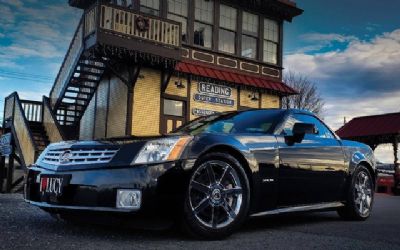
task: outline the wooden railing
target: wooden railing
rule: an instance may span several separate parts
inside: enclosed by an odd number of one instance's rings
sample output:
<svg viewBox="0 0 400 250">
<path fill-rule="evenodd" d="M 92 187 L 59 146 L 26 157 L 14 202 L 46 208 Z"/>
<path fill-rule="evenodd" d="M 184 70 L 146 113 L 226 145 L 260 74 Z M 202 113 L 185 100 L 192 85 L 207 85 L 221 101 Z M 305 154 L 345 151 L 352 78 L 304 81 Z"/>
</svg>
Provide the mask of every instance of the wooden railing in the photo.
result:
<svg viewBox="0 0 400 250">
<path fill-rule="evenodd" d="M 100 28 L 112 32 L 117 32 L 132 37 L 148 40 L 165 45 L 173 46 L 177 47 L 181 46 L 181 24 L 175 21 L 162 19 L 136 12 L 132 10 L 122 9 L 117 8 L 107 5 L 101 5 L 100 12 Z M 89 11 L 87 14 L 93 15 Z"/>
<path fill-rule="evenodd" d="M 6 96 L 5 102 L 3 122 L 4 122 L 3 127 L 7 121 L 11 119 L 12 119 L 13 115 L 14 109 L 15 96 L 13 94 L 7 97 Z"/>
<path fill-rule="evenodd" d="M 81 53 L 83 49 L 83 40 L 82 36 L 83 30 L 83 21 L 81 20 L 75 33 L 72 41 L 63 62 L 52 89 L 50 93 L 50 99 L 52 107 L 55 105 L 58 99 L 61 95 L 69 79 L 73 73 L 76 64 L 79 59 Z"/>
<path fill-rule="evenodd" d="M 40 102 L 24 100 L 20 100 L 27 121 L 34 122 L 42 122 L 42 103 Z"/>
<path fill-rule="evenodd" d="M 47 97 L 43 97 L 43 125 L 46 131 L 50 141 L 52 143 L 63 141 L 65 137 L 64 136 L 60 127 L 57 120 L 56 120 L 54 115 L 51 110 L 49 100 Z"/>
<path fill-rule="evenodd" d="M 13 104 L 11 114 L 12 112 L 12 116 L 8 118 L 12 124 L 13 132 L 16 141 L 21 154 L 20 156 L 26 167 L 34 163 L 38 152 L 37 148 L 33 139 L 32 133 L 29 127 L 29 122 L 25 115 L 25 111 L 17 93 L 13 93 L 8 97 L 6 99 L 6 109 L 11 108 L 7 105 L 12 103 L 10 100 L 13 100 Z M 33 119 L 36 119 L 36 117 L 32 116 Z"/>
</svg>

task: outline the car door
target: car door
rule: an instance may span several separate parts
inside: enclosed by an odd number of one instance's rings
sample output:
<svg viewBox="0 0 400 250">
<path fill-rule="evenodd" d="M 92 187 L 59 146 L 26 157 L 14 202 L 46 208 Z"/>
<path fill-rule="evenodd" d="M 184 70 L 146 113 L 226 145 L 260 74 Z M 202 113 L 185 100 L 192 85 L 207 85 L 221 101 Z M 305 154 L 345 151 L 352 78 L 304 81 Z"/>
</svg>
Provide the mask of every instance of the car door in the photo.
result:
<svg viewBox="0 0 400 250">
<path fill-rule="evenodd" d="M 281 135 L 277 136 L 280 160 L 279 167 L 279 191 L 278 206 L 285 206 L 326 202 L 338 201 L 345 182 L 345 174 L 346 170 L 344 162 L 344 153 L 340 142 L 332 132 L 317 118 L 311 115 L 298 113 L 300 114 L 292 114 L 286 121 Z M 303 123 L 314 124 L 316 129 L 315 134 L 306 134 L 301 143 L 296 143 L 292 145 L 285 140 L 285 136 L 291 135 L 293 127 L 297 123 Z"/>
</svg>

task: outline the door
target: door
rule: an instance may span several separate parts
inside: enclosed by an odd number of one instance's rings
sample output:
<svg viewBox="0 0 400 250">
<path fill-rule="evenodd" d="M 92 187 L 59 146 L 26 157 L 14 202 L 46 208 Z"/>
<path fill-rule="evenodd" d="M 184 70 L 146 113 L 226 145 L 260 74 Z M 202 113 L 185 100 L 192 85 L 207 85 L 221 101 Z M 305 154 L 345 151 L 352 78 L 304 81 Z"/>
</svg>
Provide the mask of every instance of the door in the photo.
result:
<svg viewBox="0 0 400 250">
<path fill-rule="evenodd" d="M 177 100 L 169 99 L 164 98 L 163 100 L 162 98 L 162 109 L 161 122 L 161 128 L 160 130 L 162 134 L 166 134 L 178 128 L 184 124 L 185 124 L 186 120 L 186 102 L 181 100 Z"/>
<path fill-rule="evenodd" d="M 282 135 L 278 135 L 278 143 L 280 159 L 279 178 L 279 206 L 285 206 L 338 201 L 344 187 L 346 172 L 344 161 L 344 153 L 340 142 L 330 130 L 317 118 L 311 115 L 299 114 L 295 114 L 288 118 L 284 127 Z M 301 143 L 288 144 L 285 139 L 285 135 L 291 135 L 293 127 L 295 123 L 310 123 L 315 125 L 316 129 L 315 134 L 307 134 Z"/>
</svg>

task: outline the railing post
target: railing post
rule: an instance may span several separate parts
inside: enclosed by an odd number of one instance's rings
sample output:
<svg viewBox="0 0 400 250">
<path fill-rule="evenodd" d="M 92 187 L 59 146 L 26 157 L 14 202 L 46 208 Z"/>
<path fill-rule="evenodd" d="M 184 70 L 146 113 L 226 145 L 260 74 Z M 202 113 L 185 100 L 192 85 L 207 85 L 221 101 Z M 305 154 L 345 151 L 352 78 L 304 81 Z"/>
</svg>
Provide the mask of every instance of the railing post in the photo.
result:
<svg viewBox="0 0 400 250">
<path fill-rule="evenodd" d="M 5 175 L 6 168 L 5 167 L 5 156 L 0 156 L 0 193 L 4 192 L 3 191 Z"/>
<path fill-rule="evenodd" d="M 6 189 L 6 193 L 9 193 L 11 190 L 13 181 L 14 167 L 14 155 L 12 154 L 8 157 L 9 159 L 9 161 L 7 171 Z"/>
</svg>

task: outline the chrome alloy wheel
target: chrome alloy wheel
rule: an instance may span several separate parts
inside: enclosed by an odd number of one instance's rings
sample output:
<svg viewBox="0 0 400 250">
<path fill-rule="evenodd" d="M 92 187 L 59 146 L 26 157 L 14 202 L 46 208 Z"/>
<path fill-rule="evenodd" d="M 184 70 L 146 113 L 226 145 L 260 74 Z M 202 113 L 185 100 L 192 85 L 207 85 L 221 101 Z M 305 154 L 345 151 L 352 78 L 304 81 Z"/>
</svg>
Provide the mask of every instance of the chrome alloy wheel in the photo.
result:
<svg viewBox="0 0 400 250">
<path fill-rule="evenodd" d="M 207 227 L 216 229 L 225 227 L 232 223 L 238 215 L 242 206 L 243 192 L 239 176 L 234 168 L 226 162 L 216 160 L 212 160 L 204 163 L 198 168 L 192 176 L 189 186 L 189 198 L 190 204 L 193 214 L 200 223 Z"/>
<path fill-rule="evenodd" d="M 370 211 L 372 203 L 372 185 L 370 179 L 370 177 L 364 172 L 360 172 L 357 176 L 357 178 L 355 184 L 355 190 L 354 188 L 355 196 L 354 194 L 355 200 L 355 205 L 358 211 L 361 216 L 367 216 Z"/>
</svg>

